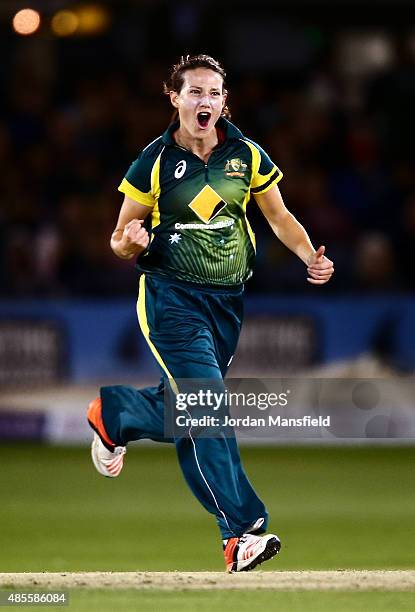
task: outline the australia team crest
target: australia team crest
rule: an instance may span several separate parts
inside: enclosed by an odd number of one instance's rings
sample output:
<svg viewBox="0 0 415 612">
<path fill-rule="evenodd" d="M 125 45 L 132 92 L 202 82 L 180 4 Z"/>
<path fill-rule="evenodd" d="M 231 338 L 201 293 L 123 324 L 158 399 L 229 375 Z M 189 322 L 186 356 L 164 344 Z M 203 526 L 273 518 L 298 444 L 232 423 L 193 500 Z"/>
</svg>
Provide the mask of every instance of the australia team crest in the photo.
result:
<svg viewBox="0 0 415 612">
<path fill-rule="evenodd" d="M 241 158 L 234 158 L 227 161 L 225 165 L 224 171 L 226 176 L 244 177 L 247 168 L 247 164 L 243 162 Z"/>
</svg>

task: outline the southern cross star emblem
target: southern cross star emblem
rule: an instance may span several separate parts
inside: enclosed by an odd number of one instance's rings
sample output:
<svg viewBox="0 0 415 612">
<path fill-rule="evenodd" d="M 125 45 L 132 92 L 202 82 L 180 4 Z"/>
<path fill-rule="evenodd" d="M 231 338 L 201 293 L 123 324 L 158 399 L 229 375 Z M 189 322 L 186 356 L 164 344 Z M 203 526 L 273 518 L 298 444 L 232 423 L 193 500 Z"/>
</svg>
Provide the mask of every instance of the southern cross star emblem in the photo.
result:
<svg viewBox="0 0 415 612">
<path fill-rule="evenodd" d="M 175 234 L 170 235 L 169 242 L 172 244 L 178 243 L 181 239 L 181 235 L 177 233 L 173 233 Z"/>
</svg>

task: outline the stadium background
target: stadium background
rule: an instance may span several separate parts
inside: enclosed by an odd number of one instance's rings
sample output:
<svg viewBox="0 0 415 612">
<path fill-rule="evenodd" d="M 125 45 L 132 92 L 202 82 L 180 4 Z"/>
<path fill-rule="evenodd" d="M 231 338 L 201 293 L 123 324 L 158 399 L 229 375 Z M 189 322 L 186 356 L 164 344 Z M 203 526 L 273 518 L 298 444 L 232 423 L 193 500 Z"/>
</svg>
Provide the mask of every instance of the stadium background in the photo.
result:
<svg viewBox="0 0 415 612">
<path fill-rule="evenodd" d="M 214 522 L 200 510 L 183 483 L 171 448 L 136 445 L 129 452 L 126 471 L 117 483 L 100 480 L 92 471 L 85 446 L 90 437 L 81 415 L 100 383 L 130 382 L 138 386 L 157 380 L 157 371 L 137 329 L 134 308 L 137 280 L 132 264 L 115 259 L 107 244 L 121 203 L 115 188 L 138 151 L 166 128 L 172 112 L 160 89 L 170 66 L 182 53 L 205 52 L 221 58 L 227 70 L 232 120 L 250 137 L 260 143 L 285 173 L 280 186 L 287 206 L 308 229 L 314 245 L 325 244 L 337 270 L 329 285 L 318 288 L 307 285 L 302 264 L 276 241 L 253 202 L 248 209 L 257 236 L 258 254 L 255 276 L 247 285 L 247 320 L 231 375 L 260 377 L 293 376 L 371 378 L 411 377 L 415 362 L 415 318 L 413 248 L 415 234 L 414 109 L 415 97 L 415 30 L 409 18 L 409 2 L 279 2 L 200 2 L 71 2 L 60 0 L 25 2 L 9 1 L 0 4 L 0 161 L 0 386 L 0 440 L 3 539 L 0 571 L 118 569 L 222 569 Z M 410 439 L 396 441 L 389 432 L 358 446 L 301 444 L 285 446 L 282 440 L 270 447 L 250 445 L 242 449 L 250 476 L 271 508 L 272 527 L 288 543 L 277 568 L 413 568 L 414 463 Z M 12 27 L 13 14 L 28 5 L 40 12 L 40 28 L 31 35 L 20 36 Z"/>
</svg>

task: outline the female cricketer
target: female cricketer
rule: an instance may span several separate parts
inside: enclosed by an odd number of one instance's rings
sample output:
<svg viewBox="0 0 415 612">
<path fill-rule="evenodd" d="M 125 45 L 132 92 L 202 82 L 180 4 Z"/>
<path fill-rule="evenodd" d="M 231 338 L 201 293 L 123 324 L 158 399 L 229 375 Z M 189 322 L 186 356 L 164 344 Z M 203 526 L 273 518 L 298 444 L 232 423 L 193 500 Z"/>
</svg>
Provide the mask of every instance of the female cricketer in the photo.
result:
<svg viewBox="0 0 415 612">
<path fill-rule="evenodd" d="M 213 436 L 199 435 L 191 422 L 173 435 L 166 435 L 165 418 L 169 409 L 164 397 L 166 387 L 173 395 L 178 392 L 178 380 L 199 379 L 212 381 L 220 388 L 236 347 L 242 322 L 243 285 L 251 277 L 255 254 L 255 238 L 246 216 L 247 203 L 253 197 L 278 238 L 305 263 L 310 284 L 325 284 L 333 274 L 333 262 L 324 256 L 325 246 L 314 249 L 304 228 L 285 207 L 277 185 L 283 174 L 258 145 L 244 136 L 227 118 L 225 72 L 216 60 L 206 55 L 186 56 L 175 66 L 164 88 L 177 112 L 177 118 L 162 135 L 147 146 L 132 164 L 119 187 L 124 197 L 117 224 L 111 238 L 111 248 L 118 257 L 125 259 L 137 258 L 137 267 L 141 273 L 137 309 L 141 330 L 162 371 L 160 387 L 138 389 L 127 386 L 109 386 L 101 388 L 100 395 L 88 408 L 88 421 L 95 432 L 92 447 L 92 460 L 98 472 L 109 477 L 117 477 L 122 468 L 127 442 L 145 438 L 174 443 L 184 477 L 199 502 L 215 516 L 222 538 L 227 572 L 248 571 L 277 554 L 281 548 L 277 535 L 267 534 L 268 514 L 263 502 L 258 498 L 243 469 L 235 436 L 224 430 Z M 147 231 L 144 221 L 150 214 L 151 230 Z"/>
</svg>

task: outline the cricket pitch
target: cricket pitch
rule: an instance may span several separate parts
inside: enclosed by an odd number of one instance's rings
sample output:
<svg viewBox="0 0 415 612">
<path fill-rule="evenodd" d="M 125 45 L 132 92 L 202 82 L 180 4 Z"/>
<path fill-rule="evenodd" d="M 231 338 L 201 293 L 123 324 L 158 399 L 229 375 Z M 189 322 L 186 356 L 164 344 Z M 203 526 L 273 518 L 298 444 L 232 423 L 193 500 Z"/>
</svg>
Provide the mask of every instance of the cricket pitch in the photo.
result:
<svg viewBox="0 0 415 612">
<path fill-rule="evenodd" d="M 315 590 L 324 591 L 415 591 L 415 570 L 374 570 L 368 571 L 339 570 L 335 571 L 257 571 L 250 573 L 227 574 L 223 572 L 96 572 L 40 573 L 0 573 L 0 588 L 28 587 L 41 589 L 100 588 L 149 590 L 153 589 L 171 591 L 194 590 L 248 590 L 305 591 Z"/>
</svg>

